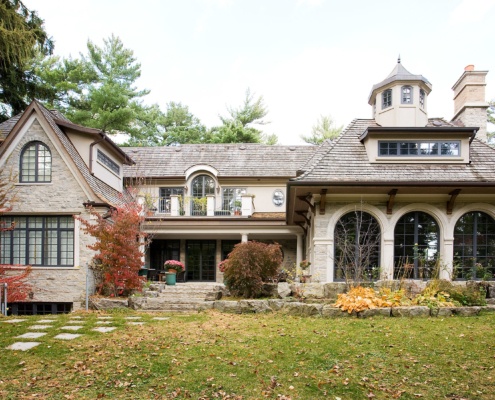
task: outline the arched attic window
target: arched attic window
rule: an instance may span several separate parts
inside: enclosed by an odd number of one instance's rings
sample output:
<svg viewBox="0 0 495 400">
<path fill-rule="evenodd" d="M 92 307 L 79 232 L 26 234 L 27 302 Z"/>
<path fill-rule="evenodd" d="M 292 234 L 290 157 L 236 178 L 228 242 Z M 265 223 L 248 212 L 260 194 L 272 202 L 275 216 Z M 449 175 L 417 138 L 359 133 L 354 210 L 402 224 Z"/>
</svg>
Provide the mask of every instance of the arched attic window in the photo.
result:
<svg viewBox="0 0 495 400">
<path fill-rule="evenodd" d="M 52 157 L 49 148 L 41 142 L 36 141 L 26 144 L 21 152 L 20 159 L 20 182 L 25 183 L 46 183 L 51 182 L 52 162 Z"/>
<path fill-rule="evenodd" d="M 392 106 L 392 90 L 390 89 L 386 89 L 382 94 L 382 109 L 384 109 Z"/>
<path fill-rule="evenodd" d="M 408 86 L 402 86 L 401 91 L 401 103 L 404 104 L 412 104 L 413 102 L 413 89 L 411 86 L 407 85 Z"/>
</svg>

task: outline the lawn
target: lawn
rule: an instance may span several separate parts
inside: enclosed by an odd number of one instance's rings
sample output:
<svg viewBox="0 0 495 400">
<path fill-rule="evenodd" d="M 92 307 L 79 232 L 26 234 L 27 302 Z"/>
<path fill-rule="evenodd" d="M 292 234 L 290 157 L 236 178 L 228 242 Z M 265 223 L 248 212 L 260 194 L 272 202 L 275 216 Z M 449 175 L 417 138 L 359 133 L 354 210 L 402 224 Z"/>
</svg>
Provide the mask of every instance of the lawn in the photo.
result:
<svg viewBox="0 0 495 400">
<path fill-rule="evenodd" d="M 0 318 L 0 399 L 94 399 L 98 398 L 151 399 L 324 399 L 417 399 L 495 399 L 495 313 L 475 317 L 423 318 L 324 319 L 286 316 L 279 314 L 253 315 L 238 315 L 209 312 L 187 315 L 171 315 L 168 320 L 154 320 L 159 314 L 121 312 L 110 314 L 115 331 L 102 334 L 93 330 L 102 321 L 98 313 L 81 313 L 82 337 L 69 341 L 54 338 L 75 314 L 54 316 L 55 321 L 44 337 L 39 339 L 40 345 L 28 351 L 4 350 L 8 346 L 19 340 L 14 337 L 28 332 L 28 327 L 51 316 L 24 317 L 29 321 L 10 325 Z M 144 325 L 130 325 L 128 316 L 139 316 Z"/>
</svg>

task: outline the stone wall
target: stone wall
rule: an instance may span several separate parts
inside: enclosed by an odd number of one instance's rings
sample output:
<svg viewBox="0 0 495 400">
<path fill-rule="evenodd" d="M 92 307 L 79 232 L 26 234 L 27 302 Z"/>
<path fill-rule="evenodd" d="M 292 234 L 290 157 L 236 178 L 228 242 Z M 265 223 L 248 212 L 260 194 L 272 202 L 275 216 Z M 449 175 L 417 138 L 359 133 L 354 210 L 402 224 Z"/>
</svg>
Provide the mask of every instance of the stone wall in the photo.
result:
<svg viewBox="0 0 495 400">
<path fill-rule="evenodd" d="M 32 141 L 39 141 L 49 147 L 52 157 L 52 181 L 48 183 L 20 183 L 16 184 L 17 199 L 10 214 L 35 215 L 81 215 L 87 218 L 90 217 L 82 204 L 89 199 L 80 183 L 82 178 L 73 173 L 66 163 L 58 149 L 61 144 L 54 144 L 37 120 L 34 121 L 8 158 L 6 163 L 5 172 L 12 170 L 17 172 L 21 151 L 26 144 Z M 81 302 L 85 299 L 86 277 L 86 265 L 91 260 L 93 251 L 86 247 L 94 240 L 82 232 L 77 221 L 75 225 L 74 251 L 75 249 L 74 267 L 33 267 L 28 281 L 32 288 L 32 293 L 27 301 L 38 302 L 73 302 L 75 310 L 81 307 Z M 90 291 L 94 291 L 94 282 L 90 271 Z M 67 155 L 65 159 L 71 159 Z M 72 170 L 76 170 L 75 165 Z"/>
</svg>

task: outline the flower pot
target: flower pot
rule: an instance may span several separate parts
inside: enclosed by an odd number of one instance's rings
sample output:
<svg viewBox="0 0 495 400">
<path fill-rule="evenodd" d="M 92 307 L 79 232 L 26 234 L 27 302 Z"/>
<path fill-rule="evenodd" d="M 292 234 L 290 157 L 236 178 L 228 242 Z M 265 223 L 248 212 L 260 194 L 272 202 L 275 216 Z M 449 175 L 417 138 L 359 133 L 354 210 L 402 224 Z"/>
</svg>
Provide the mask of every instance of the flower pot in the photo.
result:
<svg viewBox="0 0 495 400">
<path fill-rule="evenodd" d="M 172 273 L 169 272 L 165 273 L 166 279 L 166 285 L 175 285 L 176 283 L 176 273 Z"/>
<path fill-rule="evenodd" d="M 170 268 L 167 272 L 172 274 L 176 274 L 177 272 L 177 270 Z"/>
<path fill-rule="evenodd" d="M 313 275 L 301 275 L 300 280 L 301 283 L 309 283 L 311 279 L 311 276 Z"/>
</svg>

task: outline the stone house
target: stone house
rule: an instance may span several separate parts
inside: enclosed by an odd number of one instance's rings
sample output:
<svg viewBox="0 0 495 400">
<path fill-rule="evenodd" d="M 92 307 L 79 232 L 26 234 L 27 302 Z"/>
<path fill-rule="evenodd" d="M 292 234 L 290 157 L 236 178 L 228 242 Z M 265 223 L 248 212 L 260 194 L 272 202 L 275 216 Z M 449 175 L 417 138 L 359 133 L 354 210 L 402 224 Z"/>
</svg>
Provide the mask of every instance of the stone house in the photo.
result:
<svg viewBox="0 0 495 400">
<path fill-rule="evenodd" d="M 355 119 L 337 139 L 315 146 L 268 146 L 257 144 L 211 144 L 145 148 L 119 148 L 104 133 L 72 124 L 57 112 L 51 112 L 35 101 L 20 115 L 1 124 L 0 166 L 19 172 L 16 187 L 20 201 L 3 218 L 4 222 L 16 221 L 16 230 L 0 234 L 0 263 L 32 264 L 32 299 L 16 306 L 21 310 L 31 307 L 56 311 L 81 307 L 91 254 L 87 247 L 89 239 L 72 218 L 74 214 L 87 216 L 86 206 L 90 204 L 103 210 L 119 202 L 124 186 L 135 186 L 147 211 L 144 228 L 153 238 L 143 263 L 151 279 L 159 279 L 164 260 L 175 259 L 186 263 L 186 272 L 178 279 L 187 282 L 223 282 L 218 266 L 237 243 L 249 240 L 276 242 L 282 245 L 285 268 L 293 268 L 304 259 L 311 261 L 312 280 L 330 282 L 365 278 L 370 280 L 408 278 L 422 280 L 430 278 L 437 271 L 445 279 L 492 279 L 495 268 L 495 150 L 486 144 L 485 72 L 468 67 L 454 86 L 455 119 L 430 118 L 427 111 L 428 98 L 433 86 L 425 77 L 409 73 L 399 61 L 390 74 L 381 82 L 373 86 L 368 99 L 372 112 L 371 119 Z"/>
<path fill-rule="evenodd" d="M 51 112 L 34 100 L 24 112 L 0 124 L 0 166 L 5 180 L 12 171 L 15 178 L 14 192 L 17 198 L 12 210 L 0 216 L 3 227 L 14 223 L 14 229 L 0 233 L 0 263 L 14 265 L 21 270 L 26 264 L 33 267 L 28 281 L 32 287 L 28 302 L 12 304 L 12 313 L 60 313 L 79 308 L 85 296 L 88 265 L 92 258 L 92 253 L 87 247 L 91 238 L 81 232 L 79 223 L 72 215 L 89 218 L 86 207 L 90 205 L 103 211 L 122 201 L 123 179 L 123 165 L 134 162 L 100 130 L 83 127 L 73 124 L 57 112 Z M 93 279 L 88 279 L 90 292 Z"/>
</svg>

